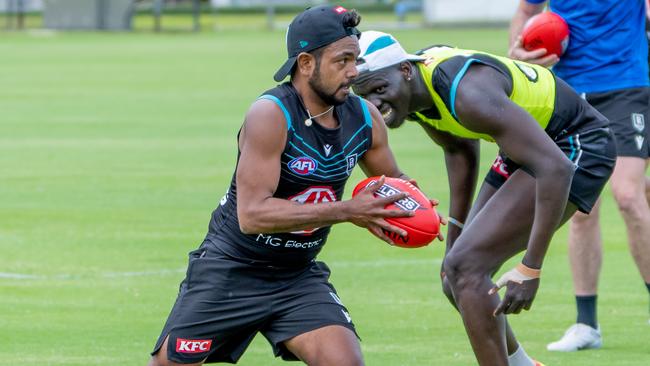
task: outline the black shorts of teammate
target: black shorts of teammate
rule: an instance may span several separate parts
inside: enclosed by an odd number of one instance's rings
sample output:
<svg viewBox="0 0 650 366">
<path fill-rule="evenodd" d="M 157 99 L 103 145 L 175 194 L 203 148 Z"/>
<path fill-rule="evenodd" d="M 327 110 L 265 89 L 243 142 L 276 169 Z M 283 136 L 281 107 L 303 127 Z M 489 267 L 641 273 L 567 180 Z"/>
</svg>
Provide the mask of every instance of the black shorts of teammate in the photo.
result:
<svg viewBox="0 0 650 366">
<path fill-rule="evenodd" d="M 266 266 L 253 265 L 228 257 L 207 238 L 198 249 L 189 253 L 189 262 L 186 277 L 181 283 L 178 297 L 152 353 L 167 352 L 168 359 L 178 363 L 195 363 L 207 358 L 206 363 L 217 362 L 236 363 L 257 333 L 262 333 L 272 345 L 275 355 L 287 360 L 297 360 L 296 356 L 284 347 L 283 342 L 296 336 L 329 325 L 341 325 L 356 332 L 350 316 L 338 297 L 334 288 L 328 281 L 330 272 L 325 263 L 313 261 L 299 269 L 284 269 Z M 170 336 L 167 350 L 160 350 L 166 336 Z"/>
<path fill-rule="evenodd" d="M 576 169 L 572 182 L 569 195 L 569 201 L 575 204 L 581 212 L 589 214 L 614 169 L 616 158 L 616 149 L 613 137 L 608 128 L 598 128 L 593 130 L 575 132 L 571 134 L 556 138 L 555 142 L 558 146 L 573 163 Z M 500 153 L 485 178 L 485 182 L 498 189 L 514 171 L 521 167 L 502 153 Z M 529 170 L 523 169 L 529 174 Z"/>
<path fill-rule="evenodd" d="M 602 114 L 610 120 L 610 127 L 614 133 L 616 141 L 618 156 L 637 157 L 645 159 L 650 157 L 650 146 L 648 141 L 650 138 L 650 128 L 646 127 L 645 121 L 650 118 L 650 87 L 624 89 L 600 93 L 588 93 L 584 95 L 585 99 Z"/>
</svg>

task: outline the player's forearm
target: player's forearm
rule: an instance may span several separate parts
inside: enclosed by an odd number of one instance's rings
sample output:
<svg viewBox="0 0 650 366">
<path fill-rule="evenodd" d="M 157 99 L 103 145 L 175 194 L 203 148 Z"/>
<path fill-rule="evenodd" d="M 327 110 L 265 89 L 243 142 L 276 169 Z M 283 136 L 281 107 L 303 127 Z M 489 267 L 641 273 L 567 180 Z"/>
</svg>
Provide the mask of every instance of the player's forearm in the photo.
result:
<svg viewBox="0 0 650 366">
<path fill-rule="evenodd" d="M 349 221 L 351 216 L 348 201 L 330 202 L 314 204 L 302 204 L 288 200 L 270 197 L 254 207 L 238 207 L 238 215 L 241 231 L 247 234 L 289 232 L 332 225 L 340 222 Z"/>
<path fill-rule="evenodd" d="M 459 222 L 452 222 L 451 220 L 447 230 L 447 247 L 450 248 L 461 232 L 461 227 L 458 225 L 465 222 L 472 204 L 478 173 L 478 165 L 479 159 L 478 144 L 474 144 L 477 146 L 468 146 L 468 149 L 464 149 L 453 153 L 445 152 L 445 158 L 448 174 L 448 178 L 450 193 L 450 198 L 449 217 Z"/>
<path fill-rule="evenodd" d="M 530 18 L 539 13 L 543 10 L 545 4 L 531 4 L 525 1 L 526 0 L 521 0 L 519 5 L 511 21 L 510 27 L 509 40 L 509 46 L 513 45 L 516 39 L 521 33 L 523 29 L 525 24 Z"/>
<path fill-rule="evenodd" d="M 554 168 L 547 173 L 537 177 L 535 211 L 533 224 L 527 250 L 522 261 L 523 264 L 534 269 L 541 269 L 545 255 L 552 237 L 560 222 L 565 211 L 574 170 L 572 166 L 564 168 Z"/>
<path fill-rule="evenodd" d="M 521 33 L 523 29 L 524 23 L 531 17 L 528 17 L 524 14 L 518 11 L 517 11 L 513 17 L 510 25 L 509 36 L 509 48 L 514 44 L 516 39 Z"/>
</svg>

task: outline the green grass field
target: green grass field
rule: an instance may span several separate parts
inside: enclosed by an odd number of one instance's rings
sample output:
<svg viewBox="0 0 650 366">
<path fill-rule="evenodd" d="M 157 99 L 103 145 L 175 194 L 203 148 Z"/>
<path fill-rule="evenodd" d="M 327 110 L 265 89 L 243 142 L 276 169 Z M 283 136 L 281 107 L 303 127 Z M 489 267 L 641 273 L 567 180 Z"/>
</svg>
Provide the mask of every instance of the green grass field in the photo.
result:
<svg viewBox="0 0 650 366">
<path fill-rule="evenodd" d="M 186 254 L 202 241 L 210 214 L 229 184 L 236 157 L 235 136 L 248 105 L 263 91 L 273 86 L 272 75 L 286 57 L 283 31 L 237 30 L 194 34 L 182 32 L 122 34 L 25 32 L 0 34 L 0 365 L 144 365 L 173 303 L 186 263 Z M 390 247 L 350 223 L 337 225 L 320 257 L 332 267 L 332 280 L 357 325 L 367 365 L 475 365 L 460 319 L 441 294 L 438 270 L 444 246 L 438 244 L 414 251 Z M 510 319 L 528 352 L 549 366 L 650 365 L 650 328 L 648 324 L 648 296 L 627 249 L 624 225 L 607 190 L 602 212 L 606 246 L 599 309 L 605 344 L 602 350 L 569 354 L 548 353 L 544 345 L 555 339 L 574 321 L 575 313 L 566 250 L 566 229 L 557 234 L 545 262 L 542 286 L 532 311 Z M 403 170 L 418 180 L 426 193 L 441 200 L 442 213 L 447 209 L 447 180 L 441 153 L 415 125 L 390 132 L 391 143 Z M 507 30 L 499 29 L 406 30 L 395 33 L 409 50 L 435 43 L 447 43 L 504 54 Z M 258 336 L 241 360 L 241 365 L 279 365 L 265 340 Z M 483 146 L 483 173 L 496 154 L 493 146 Z M 351 179 L 352 184 L 363 177 L 358 170 Z"/>
</svg>

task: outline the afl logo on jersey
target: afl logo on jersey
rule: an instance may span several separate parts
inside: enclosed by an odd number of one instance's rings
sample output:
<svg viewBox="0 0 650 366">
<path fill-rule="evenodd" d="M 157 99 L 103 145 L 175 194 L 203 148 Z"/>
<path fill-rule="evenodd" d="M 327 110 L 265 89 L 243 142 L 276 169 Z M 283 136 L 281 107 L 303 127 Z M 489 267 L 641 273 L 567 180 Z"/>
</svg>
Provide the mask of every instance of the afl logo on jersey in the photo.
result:
<svg viewBox="0 0 650 366">
<path fill-rule="evenodd" d="M 310 157 L 302 156 L 304 157 L 299 157 L 292 160 L 287 164 L 289 169 L 293 172 L 299 175 L 304 176 L 312 174 L 316 169 L 318 165 L 316 161 Z"/>
</svg>

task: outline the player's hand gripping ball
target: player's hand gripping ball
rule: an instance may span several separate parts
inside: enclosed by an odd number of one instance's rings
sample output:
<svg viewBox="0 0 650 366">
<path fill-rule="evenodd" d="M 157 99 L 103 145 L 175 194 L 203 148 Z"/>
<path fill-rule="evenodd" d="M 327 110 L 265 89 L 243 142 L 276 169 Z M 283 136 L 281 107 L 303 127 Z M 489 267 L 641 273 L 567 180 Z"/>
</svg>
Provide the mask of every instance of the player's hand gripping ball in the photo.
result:
<svg viewBox="0 0 650 366">
<path fill-rule="evenodd" d="M 527 51 L 531 51 L 542 48 L 547 49 L 547 55 L 554 54 L 560 57 L 566 50 L 569 40 L 569 28 L 565 20 L 557 14 L 549 11 L 547 11 L 531 17 L 524 27 L 521 35 L 522 39 L 522 45 Z"/>
<path fill-rule="evenodd" d="M 391 224 L 404 229 L 408 234 L 404 237 L 395 233 L 384 230 L 384 233 L 390 238 L 394 245 L 407 248 L 412 248 L 421 247 L 427 245 L 437 237 L 440 227 L 440 218 L 431 202 L 416 186 L 405 180 L 397 178 L 385 177 L 385 183 L 375 192 L 375 196 L 386 197 L 394 195 L 403 192 L 408 192 L 410 196 L 385 206 L 386 209 L 393 209 L 411 211 L 415 212 L 415 215 L 410 217 L 388 218 L 384 219 Z M 352 194 L 354 196 L 362 190 L 374 182 L 378 181 L 381 177 L 370 177 L 357 184 Z"/>
</svg>

